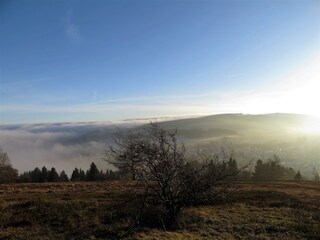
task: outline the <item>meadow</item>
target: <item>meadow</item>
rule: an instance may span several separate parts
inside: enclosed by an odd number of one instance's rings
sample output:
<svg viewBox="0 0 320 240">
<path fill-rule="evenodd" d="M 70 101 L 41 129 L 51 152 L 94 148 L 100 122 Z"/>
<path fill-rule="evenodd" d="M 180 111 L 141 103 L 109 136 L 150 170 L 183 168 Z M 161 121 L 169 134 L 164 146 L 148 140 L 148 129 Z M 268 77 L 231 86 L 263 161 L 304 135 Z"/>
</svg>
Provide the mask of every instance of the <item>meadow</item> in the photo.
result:
<svg viewBox="0 0 320 240">
<path fill-rule="evenodd" d="M 138 228 L 132 225 L 132 218 L 134 218 L 134 200 L 128 202 L 127 191 L 134 186 L 132 182 L 118 181 L 110 181 L 108 182 L 88 182 L 5 184 L 0 185 L 0 239 L 155 239 L 291 239 L 320 239 L 320 184 L 312 182 L 275 182 L 253 183 L 235 183 L 225 200 L 209 205 L 184 209 L 179 219 L 179 229 L 172 231 L 165 231 L 160 228 L 142 227 Z"/>
</svg>

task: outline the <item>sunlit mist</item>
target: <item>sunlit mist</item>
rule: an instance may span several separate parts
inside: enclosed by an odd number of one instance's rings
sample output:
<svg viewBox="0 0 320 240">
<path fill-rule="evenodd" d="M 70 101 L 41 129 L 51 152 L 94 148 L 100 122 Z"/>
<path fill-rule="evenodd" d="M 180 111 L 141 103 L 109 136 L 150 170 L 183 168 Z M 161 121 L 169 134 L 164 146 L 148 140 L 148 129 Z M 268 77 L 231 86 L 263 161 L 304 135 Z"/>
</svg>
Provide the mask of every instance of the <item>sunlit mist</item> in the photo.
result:
<svg viewBox="0 0 320 240">
<path fill-rule="evenodd" d="M 310 117 L 310 119 L 306 120 L 305 124 L 303 125 L 301 131 L 302 129 L 302 132 L 310 134 L 320 134 L 320 118 L 314 118 Z"/>
</svg>

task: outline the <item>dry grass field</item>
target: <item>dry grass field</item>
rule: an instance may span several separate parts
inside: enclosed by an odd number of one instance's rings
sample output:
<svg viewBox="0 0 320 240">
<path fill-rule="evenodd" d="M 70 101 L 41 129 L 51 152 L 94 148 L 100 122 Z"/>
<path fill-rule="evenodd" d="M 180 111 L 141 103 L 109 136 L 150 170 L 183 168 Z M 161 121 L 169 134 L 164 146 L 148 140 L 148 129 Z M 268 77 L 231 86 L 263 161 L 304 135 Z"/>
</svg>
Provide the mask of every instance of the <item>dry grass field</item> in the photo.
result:
<svg viewBox="0 0 320 240">
<path fill-rule="evenodd" d="M 179 219 L 180 228 L 174 232 L 148 228 L 130 229 L 130 216 L 133 217 L 132 203 L 124 201 L 127 190 L 133 184 L 126 182 L 112 182 L 98 183 L 79 182 L 72 183 L 16 184 L 0 185 L 0 239 L 117 239 L 121 238 L 130 239 L 289 239 L 320 239 L 320 184 L 309 182 L 250 183 L 237 183 L 225 201 L 217 203 L 213 205 L 189 208 L 184 210 Z"/>
</svg>

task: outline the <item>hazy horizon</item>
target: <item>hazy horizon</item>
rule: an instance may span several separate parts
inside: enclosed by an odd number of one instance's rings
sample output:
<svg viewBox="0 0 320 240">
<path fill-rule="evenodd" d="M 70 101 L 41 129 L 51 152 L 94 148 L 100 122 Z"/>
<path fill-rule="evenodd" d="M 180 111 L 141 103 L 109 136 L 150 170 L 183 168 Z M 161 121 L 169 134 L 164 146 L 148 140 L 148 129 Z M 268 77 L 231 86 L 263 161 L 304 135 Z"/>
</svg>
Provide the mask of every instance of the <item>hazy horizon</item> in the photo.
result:
<svg viewBox="0 0 320 240">
<path fill-rule="evenodd" d="M 283 113 L 258 115 L 242 114 L 222 114 L 188 118 L 176 118 L 160 119 L 161 125 L 167 129 L 178 129 L 178 137 L 191 149 L 200 147 L 217 151 L 221 148 L 229 149 L 237 154 L 237 159 L 240 164 L 251 159 L 269 159 L 275 154 L 279 155 L 285 165 L 292 167 L 299 167 L 305 171 L 311 171 L 311 166 L 319 166 L 318 159 L 319 155 L 318 146 L 320 142 L 320 120 L 306 115 L 288 114 Z M 141 120 L 124 121 L 118 123 L 104 122 L 97 122 L 20 124 L 0 125 L 0 146 L 10 157 L 12 164 L 21 172 L 44 166 L 49 168 L 54 167 L 59 171 L 64 170 L 69 174 L 75 167 L 87 169 L 91 162 L 95 162 L 103 170 L 113 167 L 102 159 L 107 147 L 113 144 L 112 136 L 120 129 L 124 131 L 128 129 L 139 129 L 140 126 L 150 122 L 150 120 L 145 119 Z"/>
<path fill-rule="evenodd" d="M 284 114 L 293 115 L 299 115 L 308 117 L 320 120 L 320 117 L 317 115 L 298 113 L 290 112 L 277 112 L 255 113 L 231 112 L 219 112 L 221 113 L 203 114 L 177 115 L 167 116 L 140 117 L 110 120 L 111 119 L 98 120 L 94 121 L 92 120 L 76 121 L 78 120 L 70 121 L 55 121 L 51 120 L 40 122 L 32 122 L 34 121 L 26 122 L 20 122 L 0 123 L 0 126 L 4 127 L 11 126 L 20 126 L 27 125 L 25 126 L 38 125 L 44 125 L 49 124 L 47 125 L 64 124 L 106 124 L 111 126 L 131 124 L 143 124 L 153 122 L 158 122 L 176 120 L 180 120 L 192 118 L 199 118 L 211 116 L 222 115 L 245 115 L 249 116 L 270 115 Z"/>
</svg>

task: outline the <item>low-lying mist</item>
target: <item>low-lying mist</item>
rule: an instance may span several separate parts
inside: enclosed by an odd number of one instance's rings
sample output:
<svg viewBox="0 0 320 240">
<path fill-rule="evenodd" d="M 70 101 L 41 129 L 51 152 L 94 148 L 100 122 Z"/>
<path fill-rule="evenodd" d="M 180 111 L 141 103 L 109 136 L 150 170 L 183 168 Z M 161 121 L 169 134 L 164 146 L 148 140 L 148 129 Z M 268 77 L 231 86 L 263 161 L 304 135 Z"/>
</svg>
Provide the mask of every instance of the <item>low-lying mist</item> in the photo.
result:
<svg viewBox="0 0 320 240">
<path fill-rule="evenodd" d="M 228 151 L 233 151 L 238 162 L 243 163 L 254 162 L 259 159 L 266 160 L 275 154 L 280 157 L 282 164 L 308 174 L 315 168 L 320 169 L 320 133 L 313 134 L 300 132 L 308 117 L 302 115 L 282 114 L 249 115 L 235 114 L 224 114 L 204 117 L 166 121 L 162 121 L 162 126 L 167 129 L 178 129 L 178 136 L 190 152 L 199 148 L 217 151 L 222 148 Z M 125 123 L 112 124 L 107 122 L 70 123 L 20 125 L 0 125 L 0 147 L 9 155 L 12 165 L 21 172 L 44 166 L 48 168 L 55 167 L 58 171 L 65 170 L 69 175 L 75 167 L 87 170 L 91 162 L 95 162 L 99 169 L 105 170 L 114 168 L 103 159 L 105 150 L 113 143 L 112 135 L 120 129 L 135 128 L 148 122 L 151 119 L 142 121 L 129 121 Z"/>
<path fill-rule="evenodd" d="M 96 163 L 98 167 L 104 170 L 107 168 L 113 168 L 106 161 L 102 160 L 104 152 L 111 140 L 111 135 L 117 130 L 114 125 L 106 123 L 61 123 L 59 124 L 45 124 L 23 125 L 12 125 L 0 126 L 0 147 L 9 155 L 12 165 L 21 172 L 34 169 L 36 166 L 40 167 L 45 166 L 48 168 L 55 167 L 58 171 L 65 170 L 70 174 L 75 167 L 81 168 L 87 170 L 92 160 Z"/>
</svg>

